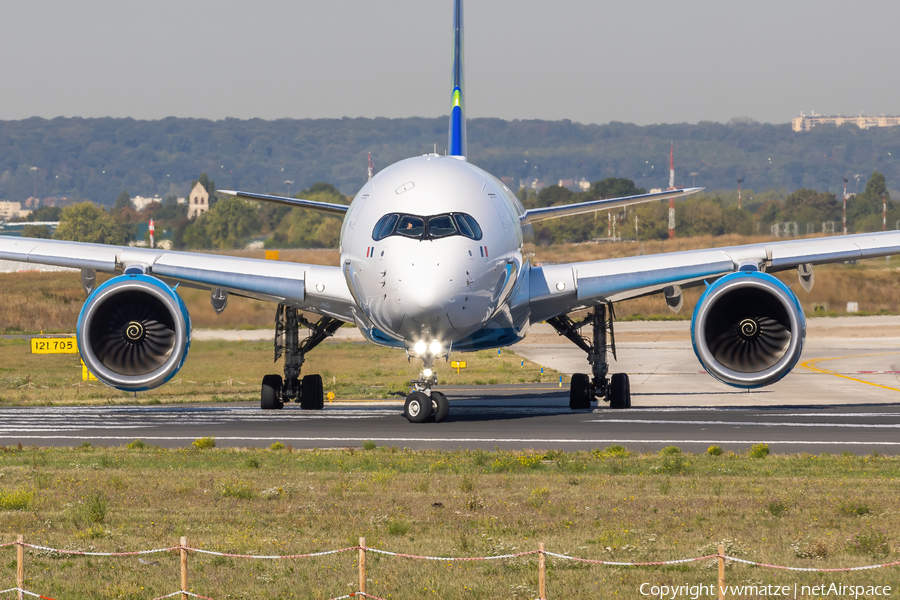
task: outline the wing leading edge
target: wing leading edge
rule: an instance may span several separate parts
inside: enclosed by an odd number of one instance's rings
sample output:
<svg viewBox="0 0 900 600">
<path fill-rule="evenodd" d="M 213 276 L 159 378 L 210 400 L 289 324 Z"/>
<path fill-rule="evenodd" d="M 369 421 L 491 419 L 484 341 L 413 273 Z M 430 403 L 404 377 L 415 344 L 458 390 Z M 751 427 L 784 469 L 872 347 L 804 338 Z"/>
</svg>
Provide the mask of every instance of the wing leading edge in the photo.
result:
<svg viewBox="0 0 900 600">
<path fill-rule="evenodd" d="M 340 267 L 305 264 L 217 255 L 64 241 L 0 236 L 0 259 L 85 269 L 115 274 L 134 268 L 170 281 L 204 289 L 221 289 L 237 295 L 273 302 L 287 304 L 348 322 L 353 322 L 353 302 Z"/>
<path fill-rule="evenodd" d="M 343 216 L 349 208 L 349 205 L 329 203 L 286 197 L 256 193 L 231 190 L 217 190 L 217 193 L 249 200 L 253 200 L 299 208 L 304 208 L 339 216 Z"/>
<path fill-rule="evenodd" d="M 532 223 L 549 219 L 582 214 L 602 210 L 607 210 L 642 203 L 673 198 L 681 198 L 701 191 L 706 188 L 696 187 L 694 188 L 685 188 L 616 198 L 596 200 L 573 204 L 530 209 L 526 210 L 522 218 L 523 223 Z"/>
<path fill-rule="evenodd" d="M 669 285 L 687 285 L 733 272 L 748 264 L 767 272 L 783 271 L 806 264 L 824 264 L 900 254 L 900 232 L 893 231 L 746 245 L 555 265 L 531 268 L 530 297 L 533 323 L 542 320 L 607 301 L 619 301 L 661 291 Z"/>
</svg>

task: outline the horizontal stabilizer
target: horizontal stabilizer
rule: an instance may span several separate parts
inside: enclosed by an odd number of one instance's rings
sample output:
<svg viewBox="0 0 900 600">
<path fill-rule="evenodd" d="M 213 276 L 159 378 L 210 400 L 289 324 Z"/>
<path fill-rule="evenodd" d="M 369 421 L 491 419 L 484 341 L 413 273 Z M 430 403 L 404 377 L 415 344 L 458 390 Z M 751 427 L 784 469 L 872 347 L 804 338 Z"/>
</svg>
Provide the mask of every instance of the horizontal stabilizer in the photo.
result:
<svg viewBox="0 0 900 600">
<path fill-rule="evenodd" d="M 229 190 L 217 190 L 217 193 L 249 200 L 254 200 L 293 207 L 310 209 L 335 215 L 342 216 L 348 211 L 349 205 L 320 202 L 302 199 L 239 191 Z"/>
<path fill-rule="evenodd" d="M 653 201 L 682 198 L 706 189 L 701 187 L 694 187 L 622 197 L 589 201 L 580 203 L 531 209 L 527 210 L 522 218 L 525 223 L 532 223 L 549 219 L 582 214 L 602 210 L 606 210 Z"/>
</svg>

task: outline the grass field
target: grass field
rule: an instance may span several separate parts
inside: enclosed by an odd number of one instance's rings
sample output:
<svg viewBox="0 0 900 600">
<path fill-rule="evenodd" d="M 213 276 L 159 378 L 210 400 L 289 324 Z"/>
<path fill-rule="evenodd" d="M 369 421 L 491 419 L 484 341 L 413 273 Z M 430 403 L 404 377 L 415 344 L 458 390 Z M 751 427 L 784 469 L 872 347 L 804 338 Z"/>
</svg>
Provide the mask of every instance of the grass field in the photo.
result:
<svg viewBox="0 0 900 600">
<path fill-rule="evenodd" d="M 711 554 L 722 541 L 729 555 L 786 566 L 833 568 L 897 561 L 900 550 L 900 457 L 811 455 L 771 456 L 760 449 L 746 454 L 688 455 L 671 448 L 658 454 L 628 454 L 616 447 L 590 452 L 415 452 L 386 446 L 324 451 L 194 449 L 166 450 L 135 445 L 128 447 L 52 449 L 7 447 L 0 450 L 0 542 L 10 542 L 21 532 L 29 543 L 68 549 L 119 551 L 174 546 L 183 534 L 194 547 L 231 553 L 294 554 L 352 546 L 364 535 L 368 546 L 406 553 L 445 556 L 490 556 L 534 549 L 543 541 L 549 551 L 602 560 L 647 562 Z M 189 589 L 212 598 L 328 598 L 356 591 L 356 552 L 315 559 L 259 561 L 191 555 Z M 368 554 L 369 592 L 383 598 L 522 599 L 537 597 L 536 557 L 465 563 L 430 563 Z M 110 558 L 68 556 L 31 549 L 26 554 L 26 588 L 56 599 L 149 599 L 179 589 L 177 553 L 148 557 L 160 564 L 142 565 L 136 557 Z M 716 583 L 715 561 L 663 567 L 586 566 L 549 558 L 548 598 L 641 598 L 640 583 L 679 585 Z M 726 584 L 798 584 L 892 585 L 896 596 L 900 568 L 833 574 L 789 573 L 732 563 L 727 567 Z M 14 586 L 15 550 L 0 550 L 0 589 Z"/>
<path fill-rule="evenodd" d="M 78 354 L 32 354 L 29 340 L 0 340 L 0 406 L 181 403 L 188 402 L 258 401 L 262 375 L 282 372 L 282 363 L 274 364 L 272 342 L 226 341 L 194 341 L 184 366 L 168 384 L 137 395 L 121 392 L 95 381 L 84 382 Z M 322 374 L 325 393 L 334 392 L 337 400 L 403 398 L 409 393 L 409 381 L 419 376 L 420 361 L 408 362 L 404 351 L 385 348 L 364 342 L 324 342 L 308 355 L 302 372 Z M 559 373 L 547 367 L 541 376 L 541 366 L 522 359 L 505 349 L 500 352 L 487 350 L 455 356 L 467 362 L 467 367 L 458 374 L 444 361 L 435 364 L 440 384 L 456 385 L 558 381 Z"/>
</svg>

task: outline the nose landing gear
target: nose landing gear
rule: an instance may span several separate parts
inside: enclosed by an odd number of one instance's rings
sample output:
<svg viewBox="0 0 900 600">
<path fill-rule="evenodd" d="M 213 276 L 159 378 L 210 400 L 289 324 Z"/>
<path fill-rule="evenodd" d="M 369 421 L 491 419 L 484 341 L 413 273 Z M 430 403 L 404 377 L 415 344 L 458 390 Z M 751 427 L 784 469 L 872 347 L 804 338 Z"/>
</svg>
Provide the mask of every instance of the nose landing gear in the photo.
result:
<svg viewBox="0 0 900 600">
<path fill-rule="evenodd" d="M 404 415 L 411 423 L 420 423 L 433 419 L 437 423 L 444 421 L 449 413 L 449 400 L 445 394 L 431 389 L 437 382 L 437 377 L 431 368 L 434 359 L 431 357 L 424 359 L 425 367 L 419 379 L 411 381 L 416 389 L 407 398 L 404 407 Z"/>
<path fill-rule="evenodd" d="M 630 408 L 631 403 L 629 375 L 622 373 L 614 374 L 608 378 L 609 366 L 607 352 L 611 351 L 615 360 L 616 356 L 614 332 L 613 326 L 614 314 L 611 303 L 596 306 L 582 322 L 576 323 L 565 314 L 546 320 L 561 335 L 565 336 L 588 354 L 588 361 L 591 366 L 592 378 L 585 374 L 573 374 L 570 387 L 570 408 L 574 410 L 590 409 L 591 403 L 603 397 L 613 409 Z M 578 332 L 587 325 L 592 325 L 592 339 L 588 340 Z"/>
<path fill-rule="evenodd" d="M 282 408 L 286 402 L 298 401 L 302 409 L 320 410 L 324 405 L 323 383 L 321 376 L 316 374 L 300 377 L 301 368 L 305 360 L 305 355 L 325 339 L 333 335 L 342 324 L 341 321 L 328 317 L 323 317 L 316 323 L 309 322 L 294 307 L 279 305 L 276 313 L 275 346 L 275 362 L 284 354 L 284 378 L 277 374 L 265 376 L 262 381 L 261 392 L 261 408 L 265 410 Z M 299 338 L 299 328 L 301 324 L 310 330 L 310 335 L 301 342 Z"/>
</svg>

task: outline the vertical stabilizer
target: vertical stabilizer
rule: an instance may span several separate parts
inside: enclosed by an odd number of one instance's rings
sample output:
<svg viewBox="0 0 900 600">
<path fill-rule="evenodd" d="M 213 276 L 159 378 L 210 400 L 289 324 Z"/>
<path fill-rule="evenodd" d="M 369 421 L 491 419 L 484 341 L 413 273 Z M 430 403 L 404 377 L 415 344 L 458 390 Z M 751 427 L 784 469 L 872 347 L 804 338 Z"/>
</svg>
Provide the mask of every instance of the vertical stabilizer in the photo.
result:
<svg viewBox="0 0 900 600">
<path fill-rule="evenodd" d="M 463 0 L 454 0 L 453 11 L 453 55 L 451 80 L 452 90 L 449 132 L 449 142 L 448 147 L 449 155 L 454 156 L 465 157 L 467 151 L 465 113 L 464 108 L 464 63 L 463 30 Z"/>
</svg>

